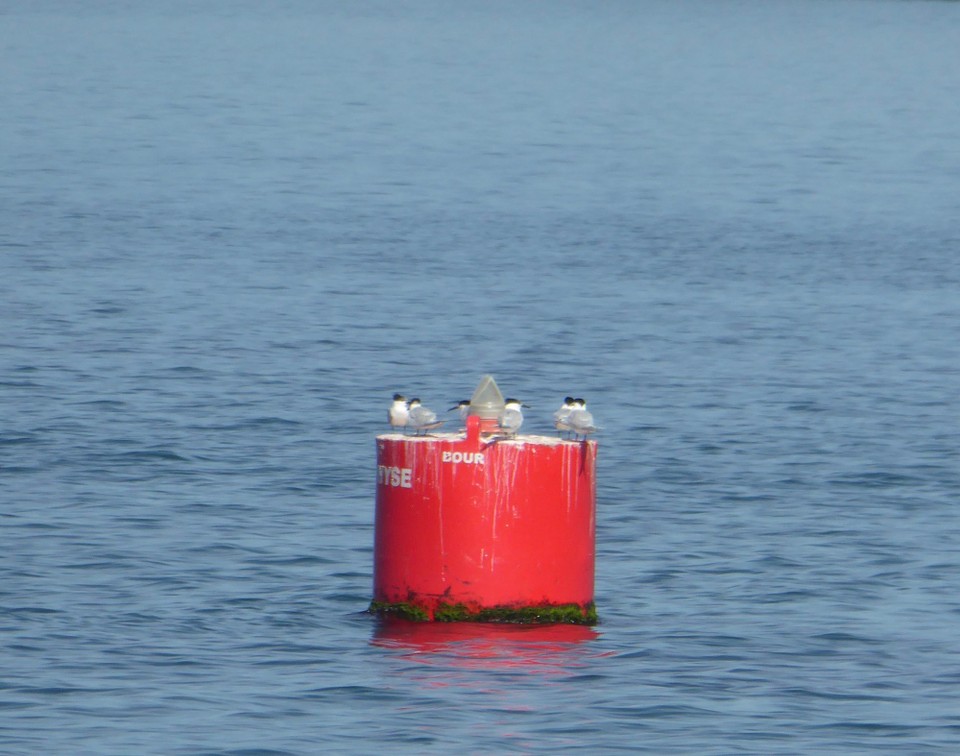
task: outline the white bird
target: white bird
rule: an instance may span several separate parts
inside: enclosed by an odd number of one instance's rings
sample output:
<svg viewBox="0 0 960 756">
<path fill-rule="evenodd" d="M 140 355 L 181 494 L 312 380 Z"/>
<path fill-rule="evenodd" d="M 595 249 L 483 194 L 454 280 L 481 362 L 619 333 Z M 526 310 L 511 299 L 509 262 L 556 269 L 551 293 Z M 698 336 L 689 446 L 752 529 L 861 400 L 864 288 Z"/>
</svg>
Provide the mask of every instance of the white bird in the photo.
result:
<svg viewBox="0 0 960 756">
<path fill-rule="evenodd" d="M 500 413 L 498 417 L 498 425 L 500 430 L 507 435 L 516 436 L 523 422 L 523 418 L 522 407 L 528 407 L 528 405 L 523 404 L 517 399 L 509 398 L 506 399 L 504 408 Z"/>
<path fill-rule="evenodd" d="M 437 416 L 435 412 L 426 407 L 421 405 L 419 398 L 413 398 L 408 402 L 409 411 L 408 426 L 413 428 L 416 432 L 432 430 L 443 424 L 443 421 L 437 421 Z"/>
<path fill-rule="evenodd" d="M 468 415 L 470 406 L 470 400 L 461 400 L 458 404 L 452 407 L 447 410 L 449 412 L 455 410 L 459 410 L 459 416 L 462 421 L 465 421 Z"/>
<path fill-rule="evenodd" d="M 567 432 L 571 430 L 567 421 L 571 412 L 575 407 L 575 401 L 573 397 L 568 396 L 564 398 L 562 406 L 553 414 L 555 428 L 562 433 Z"/>
<path fill-rule="evenodd" d="M 409 420 L 409 410 L 407 401 L 405 397 L 398 393 L 393 394 L 393 400 L 388 410 L 388 420 L 390 425 L 395 428 L 405 428 Z"/>
<path fill-rule="evenodd" d="M 594 432 L 598 429 L 594 423 L 593 415 L 586 408 L 586 404 L 585 400 L 581 398 L 574 399 L 575 406 L 569 414 L 567 418 L 566 422 L 570 429 L 576 436 L 585 438 L 590 433 Z"/>
</svg>

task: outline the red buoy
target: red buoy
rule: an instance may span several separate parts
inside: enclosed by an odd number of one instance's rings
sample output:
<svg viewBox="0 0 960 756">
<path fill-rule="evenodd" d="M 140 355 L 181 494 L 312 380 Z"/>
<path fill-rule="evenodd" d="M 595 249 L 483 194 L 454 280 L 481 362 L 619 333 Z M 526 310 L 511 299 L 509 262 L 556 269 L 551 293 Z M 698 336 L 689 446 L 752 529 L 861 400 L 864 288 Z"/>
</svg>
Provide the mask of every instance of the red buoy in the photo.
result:
<svg viewBox="0 0 960 756">
<path fill-rule="evenodd" d="M 376 518 L 373 610 L 423 620 L 450 621 L 460 620 L 594 623 L 595 501 L 596 441 L 566 441 L 555 437 L 524 435 L 505 437 L 483 431 L 490 419 L 471 414 L 466 419 L 466 432 L 416 436 L 393 433 L 377 436 Z"/>
</svg>

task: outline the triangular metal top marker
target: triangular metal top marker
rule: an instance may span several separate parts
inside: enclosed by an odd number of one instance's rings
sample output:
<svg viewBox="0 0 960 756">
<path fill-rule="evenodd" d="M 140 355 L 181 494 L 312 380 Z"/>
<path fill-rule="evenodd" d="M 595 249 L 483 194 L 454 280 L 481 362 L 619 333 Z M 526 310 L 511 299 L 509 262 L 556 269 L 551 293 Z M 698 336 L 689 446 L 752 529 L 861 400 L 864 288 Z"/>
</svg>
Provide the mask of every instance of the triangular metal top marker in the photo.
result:
<svg viewBox="0 0 960 756">
<path fill-rule="evenodd" d="M 495 381 L 491 375 L 484 375 L 470 400 L 469 414 L 490 420 L 496 419 L 504 408 L 505 404 L 504 398 Z"/>
</svg>

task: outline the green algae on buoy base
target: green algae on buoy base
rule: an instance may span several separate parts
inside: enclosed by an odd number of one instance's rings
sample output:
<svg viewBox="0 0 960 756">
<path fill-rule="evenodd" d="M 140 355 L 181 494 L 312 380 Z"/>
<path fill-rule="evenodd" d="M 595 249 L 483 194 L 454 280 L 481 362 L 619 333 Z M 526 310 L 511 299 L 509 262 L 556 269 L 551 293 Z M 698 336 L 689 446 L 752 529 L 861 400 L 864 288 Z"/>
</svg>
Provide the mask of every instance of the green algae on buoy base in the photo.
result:
<svg viewBox="0 0 960 756">
<path fill-rule="evenodd" d="M 591 602 L 585 606 L 574 604 L 523 606 L 501 606 L 472 609 L 464 603 L 453 604 L 439 603 L 432 617 L 426 609 L 409 602 L 392 602 L 372 601 L 369 612 L 382 616 L 396 617 L 419 622 L 464 622 L 518 624 L 564 624 L 595 625 L 598 621 L 595 605 Z"/>
</svg>

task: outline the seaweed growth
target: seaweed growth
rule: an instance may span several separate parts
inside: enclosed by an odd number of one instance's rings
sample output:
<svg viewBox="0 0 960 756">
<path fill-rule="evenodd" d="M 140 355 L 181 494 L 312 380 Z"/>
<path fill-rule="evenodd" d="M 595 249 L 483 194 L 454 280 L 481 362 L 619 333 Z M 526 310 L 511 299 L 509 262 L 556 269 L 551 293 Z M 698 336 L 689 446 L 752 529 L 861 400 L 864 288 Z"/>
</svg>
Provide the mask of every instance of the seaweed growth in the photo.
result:
<svg viewBox="0 0 960 756">
<path fill-rule="evenodd" d="M 449 604 L 441 602 L 434 611 L 433 620 L 437 622 L 465 622 L 531 624 L 570 624 L 593 625 L 599 621 L 594 603 L 583 606 L 576 604 L 521 606 L 503 606 L 474 609 L 463 603 Z M 395 603 L 374 601 L 369 608 L 371 612 L 386 616 L 393 616 L 415 621 L 430 621 L 431 618 L 428 611 L 414 604 L 406 602 Z"/>
</svg>

